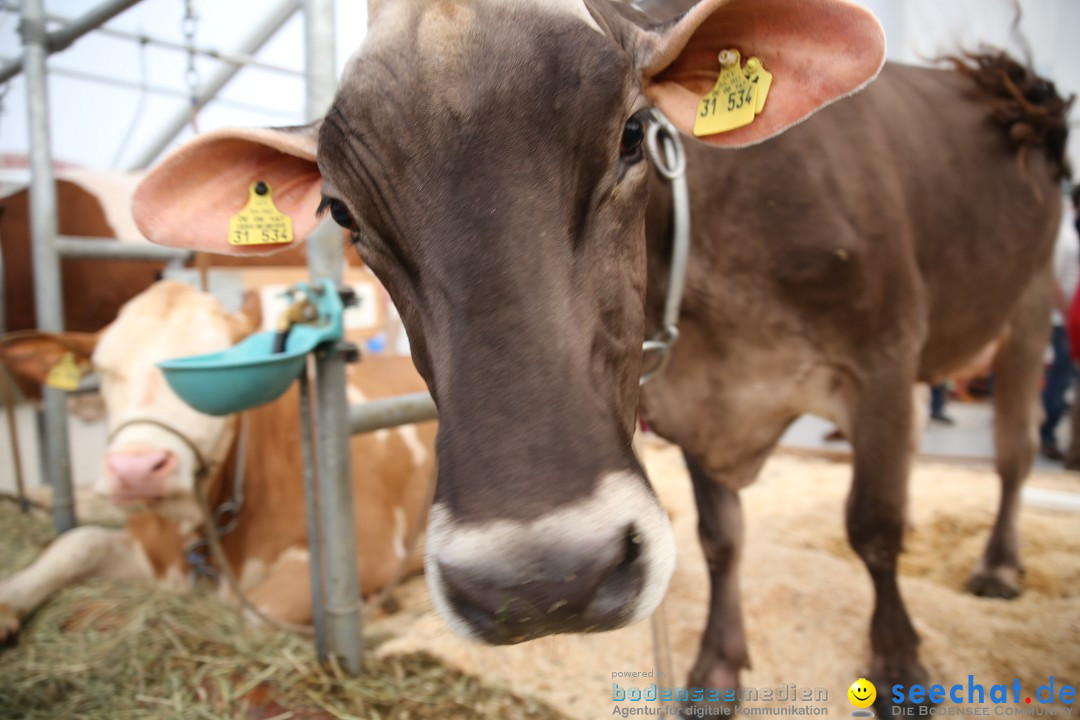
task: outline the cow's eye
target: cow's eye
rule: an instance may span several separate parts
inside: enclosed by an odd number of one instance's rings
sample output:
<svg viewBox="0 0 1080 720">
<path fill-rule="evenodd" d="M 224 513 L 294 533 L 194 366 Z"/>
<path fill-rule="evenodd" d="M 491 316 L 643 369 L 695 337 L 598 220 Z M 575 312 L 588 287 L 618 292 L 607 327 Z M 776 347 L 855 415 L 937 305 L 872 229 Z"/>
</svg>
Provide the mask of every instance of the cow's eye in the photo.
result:
<svg viewBox="0 0 1080 720">
<path fill-rule="evenodd" d="M 335 198 L 329 198 L 324 196 L 318 207 L 317 215 L 321 216 L 324 212 L 329 211 L 332 218 L 337 224 L 343 228 L 350 230 L 355 230 L 355 223 L 349 211 L 343 202 Z"/>
<path fill-rule="evenodd" d="M 644 126 L 640 119 L 636 116 L 632 116 L 626 123 L 623 129 L 620 148 L 620 155 L 624 158 L 630 158 L 635 155 L 640 154 L 642 142 L 644 138 Z"/>
</svg>

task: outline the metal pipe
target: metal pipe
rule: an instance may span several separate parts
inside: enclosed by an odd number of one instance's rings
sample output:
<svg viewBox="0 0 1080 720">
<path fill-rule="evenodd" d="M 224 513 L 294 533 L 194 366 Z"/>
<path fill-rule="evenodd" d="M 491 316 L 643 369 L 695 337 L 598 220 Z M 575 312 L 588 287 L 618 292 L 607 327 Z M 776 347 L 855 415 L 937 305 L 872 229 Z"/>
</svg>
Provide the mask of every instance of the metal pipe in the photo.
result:
<svg viewBox="0 0 1080 720">
<path fill-rule="evenodd" d="M 59 262 L 55 246 L 57 231 L 57 202 L 50 143 L 46 61 L 48 51 L 46 40 L 43 0 L 24 0 L 20 30 L 24 44 L 30 150 L 30 212 L 37 327 L 46 332 L 63 332 L 63 311 Z M 54 524 L 58 532 L 63 532 L 77 525 L 75 512 L 70 463 L 65 392 L 46 385 L 43 389 L 45 469 L 47 482 L 52 486 Z"/>
<path fill-rule="evenodd" d="M 193 51 L 196 55 L 235 65 L 255 68 L 292 76 L 303 77 L 304 73 L 299 70 L 281 65 L 261 61 L 249 54 L 225 51 L 204 46 L 194 46 L 190 48 L 185 44 L 148 35 L 144 33 L 133 32 L 107 27 L 96 28 L 97 33 L 108 36 L 186 53 Z M 69 23 L 71 19 L 48 12 L 47 20 Z"/>
<path fill-rule="evenodd" d="M 347 432 L 347 410 L 345 401 L 347 389 L 346 365 L 343 353 L 337 347 L 316 354 L 316 391 L 318 415 L 317 463 L 319 479 L 319 495 L 323 548 L 326 577 L 325 612 L 329 650 L 339 661 L 347 674 L 358 675 L 361 669 L 362 646 L 361 627 L 361 599 L 357 565 L 357 553 L 349 436 Z"/>
<path fill-rule="evenodd" d="M 236 51 L 243 54 L 254 55 L 272 38 L 300 7 L 300 0 L 285 0 L 275 9 L 245 38 Z M 142 169 L 150 165 L 182 131 L 191 120 L 191 107 L 185 107 L 162 125 L 160 131 L 128 167 L 133 170 Z M 211 100 L 232 80 L 243 66 L 230 66 L 221 67 L 196 93 L 196 104 L 202 106 Z"/>
<path fill-rule="evenodd" d="M 321 662 L 325 662 L 328 658 L 325 615 L 325 591 L 324 566 L 319 517 L 320 507 L 314 462 L 314 443 L 312 430 L 311 401 L 307 363 L 299 378 L 301 441 L 301 456 L 302 460 L 306 519 L 309 553 L 309 567 L 313 606 L 313 618 L 317 658 Z"/>
<path fill-rule="evenodd" d="M 182 90 L 163 86 L 119 79 L 68 68 L 50 67 L 50 75 L 67 77 L 82 81 L 108 85 L 121 88 L 181 99 L 190 101 L 190 94 Z M 296 113 L 276 108 L 225 98 L 218 98 L 214 101 L 218 106 L 283 118 L 294 122 Z"/>
<path fill-rule="evenodd" d="M 144 242 L 127 242 L 119 240 L 76 236 L 58 236 L 55 245 L 58 254 L 66 258 L 87 259 L 127 260 L 155 262 L 190 261 L 194 256 L 194 251 L 149 244 Z"/>
<path fill-rule="evenodd" d="M 333 101 L 337 85 L 335 17 L 334 0 L 304 0 L 305 36 L 306 110 L 307 121 L 312 122 L 323 117 Z"/>
<path fill-rule="evenodd" d="M 336 346 L 316 354 L 316 379 L 319 489 L 326 578 L 326 618 L 329 651 L 339 660 L 345 672 L 355 676 L 360 673 L 362 653 L 360 587 L 356 559 L 356 539 L 348 426 L 346 361 L 343 349 Z M 332 101 L 335 89 L 336 71 L 334 0 L 304 0 L 306 73 L 307 79 L 306 115 L 309 121 L 322 116 Z M 343 258 L 338 230 L 325 221 L 308 240 L 308 261 L 312 280 L 330 279 L 339 286 L 343 277 Z"/>
<path fill-rule="evenodd" d="M 45 55 L 65 50 L 77 40 L 89 32 L 138 3 L 141 0 L 109 0 L 56 31 L 45 33 L 45 15 L 43 10 L 39 15 L 31 8 L 28 13 L 28 2 L 23 4 L 23 22 L 25 23 L 29 13 L 35 16 L 40 24 L 42 39 L 41 46 Z M 0 69 L 0 83 L 6 82 L 27 67 L 23 60 L 9 63 Z"/>
<path fill-rule="evenodd" d="M 414 423 L 436 420 L 438 415 L 434 401 L 428 392 L 412 394 L 376 400 L 353 405 L 348 408 L 349 432 L 354 435 Z"/>
</svg>

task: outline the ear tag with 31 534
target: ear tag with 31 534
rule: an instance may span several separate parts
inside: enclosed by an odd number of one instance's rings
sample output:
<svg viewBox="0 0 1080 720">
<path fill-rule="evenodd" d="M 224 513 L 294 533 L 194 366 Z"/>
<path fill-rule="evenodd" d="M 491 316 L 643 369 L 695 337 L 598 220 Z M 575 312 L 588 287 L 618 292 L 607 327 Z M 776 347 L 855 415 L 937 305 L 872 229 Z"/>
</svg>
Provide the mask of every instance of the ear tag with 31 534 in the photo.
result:
<svg viewBox="0 0 1080 720">
<path fill-rule="evenodd" d="M 278 210 L 273 200 L 273 190 L 267 183 L 259 181 L 252 184 L 249 189 L 249 199 L 244 209 L 230 219 L 229 227 L 228 244 L 236 246 L 267 245 L 287 244 L 293 242 L 293 227 L 291 218 Z"/>
<path fill-rule="evenodd" d="M 697 137 L 727 132 L 751 124 L 764 108 L 771 85 L 773 76 L 765 68 L 760 58 L 752 57 L 748 60 L 745 70 L 741 65 L 739 51 L 731 49 L 722 51 L 719 55 L 721 70 L 714 88 L 699 101 L 693 133 Z"/>
</svg>

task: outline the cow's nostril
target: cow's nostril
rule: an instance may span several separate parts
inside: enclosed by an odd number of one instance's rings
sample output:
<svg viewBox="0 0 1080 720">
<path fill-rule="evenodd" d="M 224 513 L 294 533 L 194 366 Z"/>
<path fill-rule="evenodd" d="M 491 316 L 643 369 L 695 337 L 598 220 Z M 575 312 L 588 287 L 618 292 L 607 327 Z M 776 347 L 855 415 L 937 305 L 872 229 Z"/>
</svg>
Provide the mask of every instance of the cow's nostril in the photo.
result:
<svg viewBox="0 0 1080 720">
<path fill-rule="evenodd" d="M 153 465 L 152 471 L 156 472 L 164 469 L 167 464 L 168 460 L 168 455 L 163 455 L 160 460 Z"/>
<path fill-rule="evenodd" d="M 623 560 L 618 564 L 620 566 L 633 564 L 641 554 L 641 549 L 643 538 L 641 534 L 632 522 L 626 529 L 624 536 L 624 555 Z"/>
<path fill-rule="evenodd" d="M 634 524 L 629 524 L 622 535 L 622 557 L 608 572 L 599 585 L 589 606 L 589 615 L 596 617 L 616 616 L 625 613 L 627 598 L 636 597 L 644 583 L 644 570 L 640 561 L 644 546 L 644 537 Z"/>
</svg>

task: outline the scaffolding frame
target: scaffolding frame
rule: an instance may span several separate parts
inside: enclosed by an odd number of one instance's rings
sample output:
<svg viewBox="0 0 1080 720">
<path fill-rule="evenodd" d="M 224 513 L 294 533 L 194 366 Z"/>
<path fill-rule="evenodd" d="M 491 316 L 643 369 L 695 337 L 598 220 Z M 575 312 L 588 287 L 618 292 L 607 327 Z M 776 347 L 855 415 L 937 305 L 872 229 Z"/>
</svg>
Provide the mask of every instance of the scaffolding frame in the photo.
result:
<svg viewBox="0 0 1080 720">
<path fill-rule="evenodd" d="M 323 662 L 333 656 L 347 673 L 359 674 L 362 660 L 361 611 L 349 451 L 350 436 L 359 433 L 437 418 L 434 402 L 426 392 L 349 407 L 345 396 L 348 345 L 339 343 L 315 354 L 313 393 L 306 376 L 301 379 L 304 475 L 318 656 Z M 44 0 L 22 0 L 20 32 L 25 47 L 21 58 L 0 67 L 0 84 L 25 71 L 30 143 L 30 208 L 37 323 L 41 331 L 63 332 L 62 289 L 59 265 L 61 257 L 140 260 L 184 264 L 192 253 L 157 246 L 59 235 L 57 229 L 57 204 L 49 125 L 47 56 L 66 48 L 140 0 L 105 0 L 102 4 L 59 29 L 47 33 Z M 226 63 L 197 93 L 197 104 L 209 103 L 243 66 L 260 64 L 252 57 L 300 9 L 305 17 L 305 77 L 307 81 L 307 115 L 310 121 L 322 116 L 336 93 L 335 0 L 282 0 L 233 53 L 200 50 Z M 45 386 L 43 436 L 45 476 L 53 491 L 53 522 L 59 533 L 76 526 L 66 408 L 67 392 Z M 308 240 L 308 263 L 312 279 L 330 278 L 340 287 L 344 266 L 337 229 L 325 222 Z M 189 108 L 173 117 L 133 164 L 138 168 L 149 164 L 181 131 L 189 119 Z M 307 402 L 314 397 L 314 422 Z"/>
</svg>

